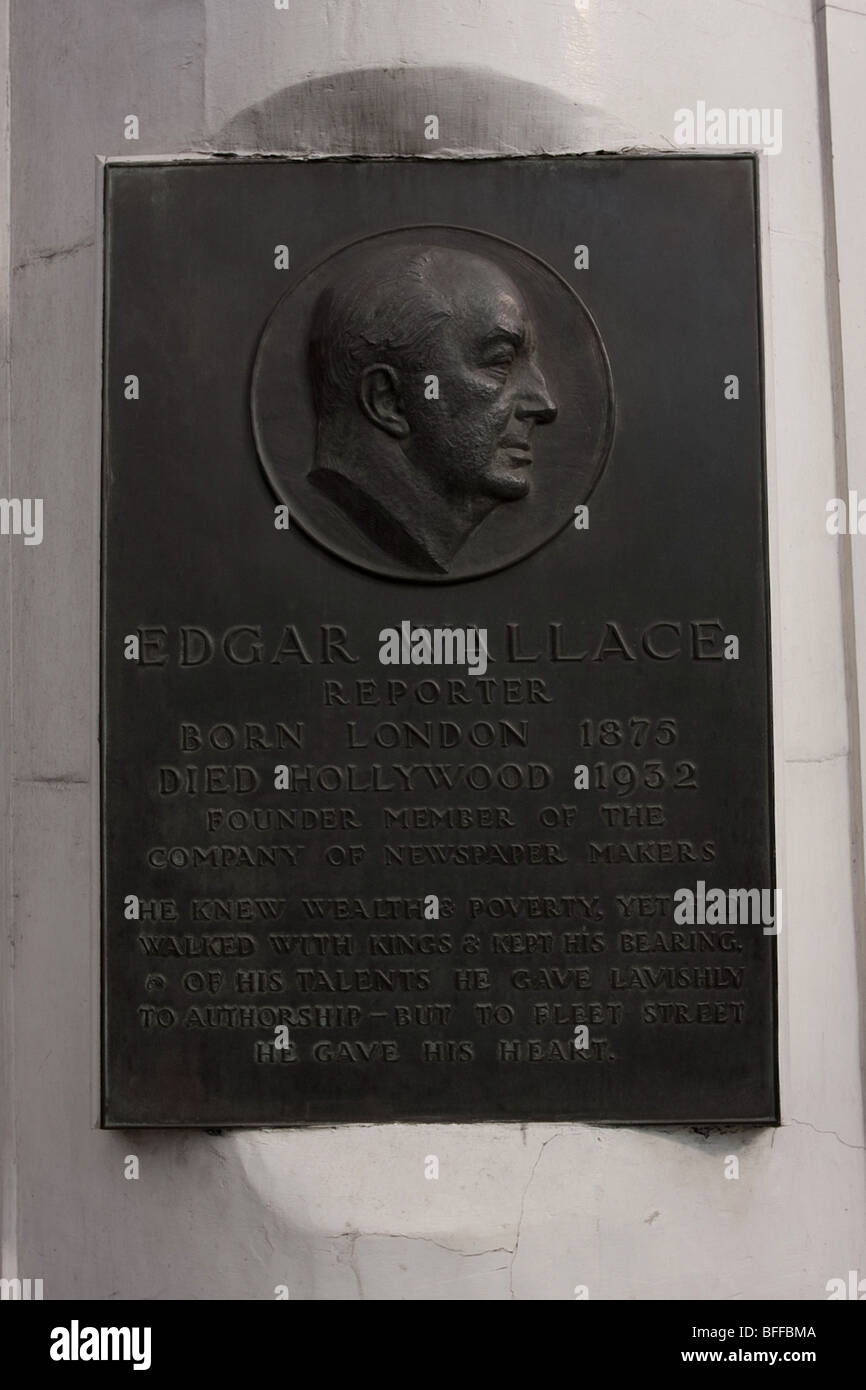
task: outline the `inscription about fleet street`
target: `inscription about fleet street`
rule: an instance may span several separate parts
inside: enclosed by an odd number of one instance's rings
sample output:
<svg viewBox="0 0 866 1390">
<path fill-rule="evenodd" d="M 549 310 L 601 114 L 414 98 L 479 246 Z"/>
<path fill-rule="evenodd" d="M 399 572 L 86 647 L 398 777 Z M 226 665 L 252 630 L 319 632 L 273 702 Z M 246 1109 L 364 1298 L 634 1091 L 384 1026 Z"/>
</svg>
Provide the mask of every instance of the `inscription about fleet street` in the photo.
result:
<svg viewBox="0 0 866 1390">
<path fill-rule="evenodd" d="M 784 920 L 774 882 L 768 596 L 755 163 L 749 156 L 549 159 L 116 162 L 106 169 L 102 597 L 102 843 L 103 1123 L 108 1126 L 240 1126 L 372 1121 L 589 1120 L 629 1123 L 776 1122 L 775 942 Z"/>
</svg>

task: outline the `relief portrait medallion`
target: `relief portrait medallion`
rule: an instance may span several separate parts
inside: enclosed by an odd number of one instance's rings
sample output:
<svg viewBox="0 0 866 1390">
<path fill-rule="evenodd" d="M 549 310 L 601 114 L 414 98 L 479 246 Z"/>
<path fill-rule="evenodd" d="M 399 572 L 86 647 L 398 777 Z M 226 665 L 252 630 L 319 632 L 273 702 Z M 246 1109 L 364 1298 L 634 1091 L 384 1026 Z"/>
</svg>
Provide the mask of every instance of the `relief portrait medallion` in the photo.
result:
<svg viewBox="0 0 866 1390">
<path fill-rule="evenodd" d="M 601 475 L 610 449 L 614 419 L 612 377 L 599 331 L 579 296 L 556 271 L 527 251 L 487 233 L 441 226 L 420 226 L 381 233 L 347 244 L 301 275 L 278 301 L 262 333 L 254 363 L 251 398 L 253 429 L 262 466 L 278 501 L 289 506 L 291 524 L 343 560 L 381 576 L 424 583 L 468 580 L 511 566 L 544 545 L 571 523 Z"/>
</svg>

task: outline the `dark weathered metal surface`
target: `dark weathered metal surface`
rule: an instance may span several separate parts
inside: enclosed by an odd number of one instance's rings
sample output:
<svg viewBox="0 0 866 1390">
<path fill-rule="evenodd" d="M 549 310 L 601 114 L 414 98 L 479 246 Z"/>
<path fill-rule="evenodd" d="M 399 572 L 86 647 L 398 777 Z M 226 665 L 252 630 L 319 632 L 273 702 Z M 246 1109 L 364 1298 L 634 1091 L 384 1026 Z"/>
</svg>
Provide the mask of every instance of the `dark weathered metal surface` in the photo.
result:
<svg viewBox="0 0 866 1390">
<path fill-rule="evenodd" d="M 244 1125 L 386 1120 L 772 1121 L 776 1116 L 775 979 L 767 592 L 754 167 L 749 158 L 558 159 L 554 160 L 254 162 L 108 168 L 103 590 L 104 1116 L 107 1125 Z M 696 920 L 678 921 L 690 890 Z"/>
</svg>

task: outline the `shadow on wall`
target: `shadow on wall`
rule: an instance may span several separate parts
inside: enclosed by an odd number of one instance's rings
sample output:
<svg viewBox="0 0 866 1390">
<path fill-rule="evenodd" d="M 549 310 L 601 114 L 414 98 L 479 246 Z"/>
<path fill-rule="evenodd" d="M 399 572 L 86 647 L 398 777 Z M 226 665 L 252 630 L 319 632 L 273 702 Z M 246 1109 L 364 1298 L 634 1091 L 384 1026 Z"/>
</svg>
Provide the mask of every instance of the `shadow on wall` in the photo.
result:
<svg viewBox="0 0 866 1390">
<path fill-rule="evenodd" d="M 608 113 L 539 86 L 483 68 L 465 67 L 359 69 L 311 79 L 288 87 L 236 114 L 204 144 L 210 153 L 277 153 L 301 155 L 405 155 L 540 154 L 622 149 L 637 143 L 633 135 Z M 430 139 L 431 117 L 438 120 L 438 136 Z"/>
</svg>

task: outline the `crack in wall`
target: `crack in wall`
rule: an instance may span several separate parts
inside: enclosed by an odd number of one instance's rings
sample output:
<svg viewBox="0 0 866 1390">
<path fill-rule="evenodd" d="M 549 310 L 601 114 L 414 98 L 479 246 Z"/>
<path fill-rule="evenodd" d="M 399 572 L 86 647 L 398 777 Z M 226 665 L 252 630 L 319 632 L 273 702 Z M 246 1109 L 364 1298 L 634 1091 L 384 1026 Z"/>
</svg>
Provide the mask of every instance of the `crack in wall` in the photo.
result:
<svg viewBox="0 0 866 1390">
<path fill-rule="evenodd" d="M 793 1118 L 789 1118 L 782 1127 L 784 1128 L 793 1125 L 798 1125 L 808 1128 L 817 1134 L 834 1138 L 845 1147 L 862 1152 L 866 1152 L 866 1145 L 853 1143 L 845 1140 L 835 1131 L 831 1130 L 823 1130 L 818 1128 L 809 1122 L 800 1120 Z"/>
<path fill-rule="evenodd" d="M 511 1300 L 515 1298 L 513 1281 L 514 1265 L 518 1254 L 525 1211 L 526 1199 L 545 1149 L 556 1139 L 564 1137 L 561 1133 L 551 1136 L 542 1142 L 531 1169 L 528 1178 L 521 1195 L 520 1209 L 516 1225 L 515 1241 L 509 1266 L 509 1295 Z"/>
<path fill-rule="evenodd" d="M 36 252 L 13 265 L 13 272 L 17 272 L 39 263 L 51 261 L 68 257 L 80 251 L 95 246 L 95 238 L 91 237 L 66 246 Z"/>
</svg>

